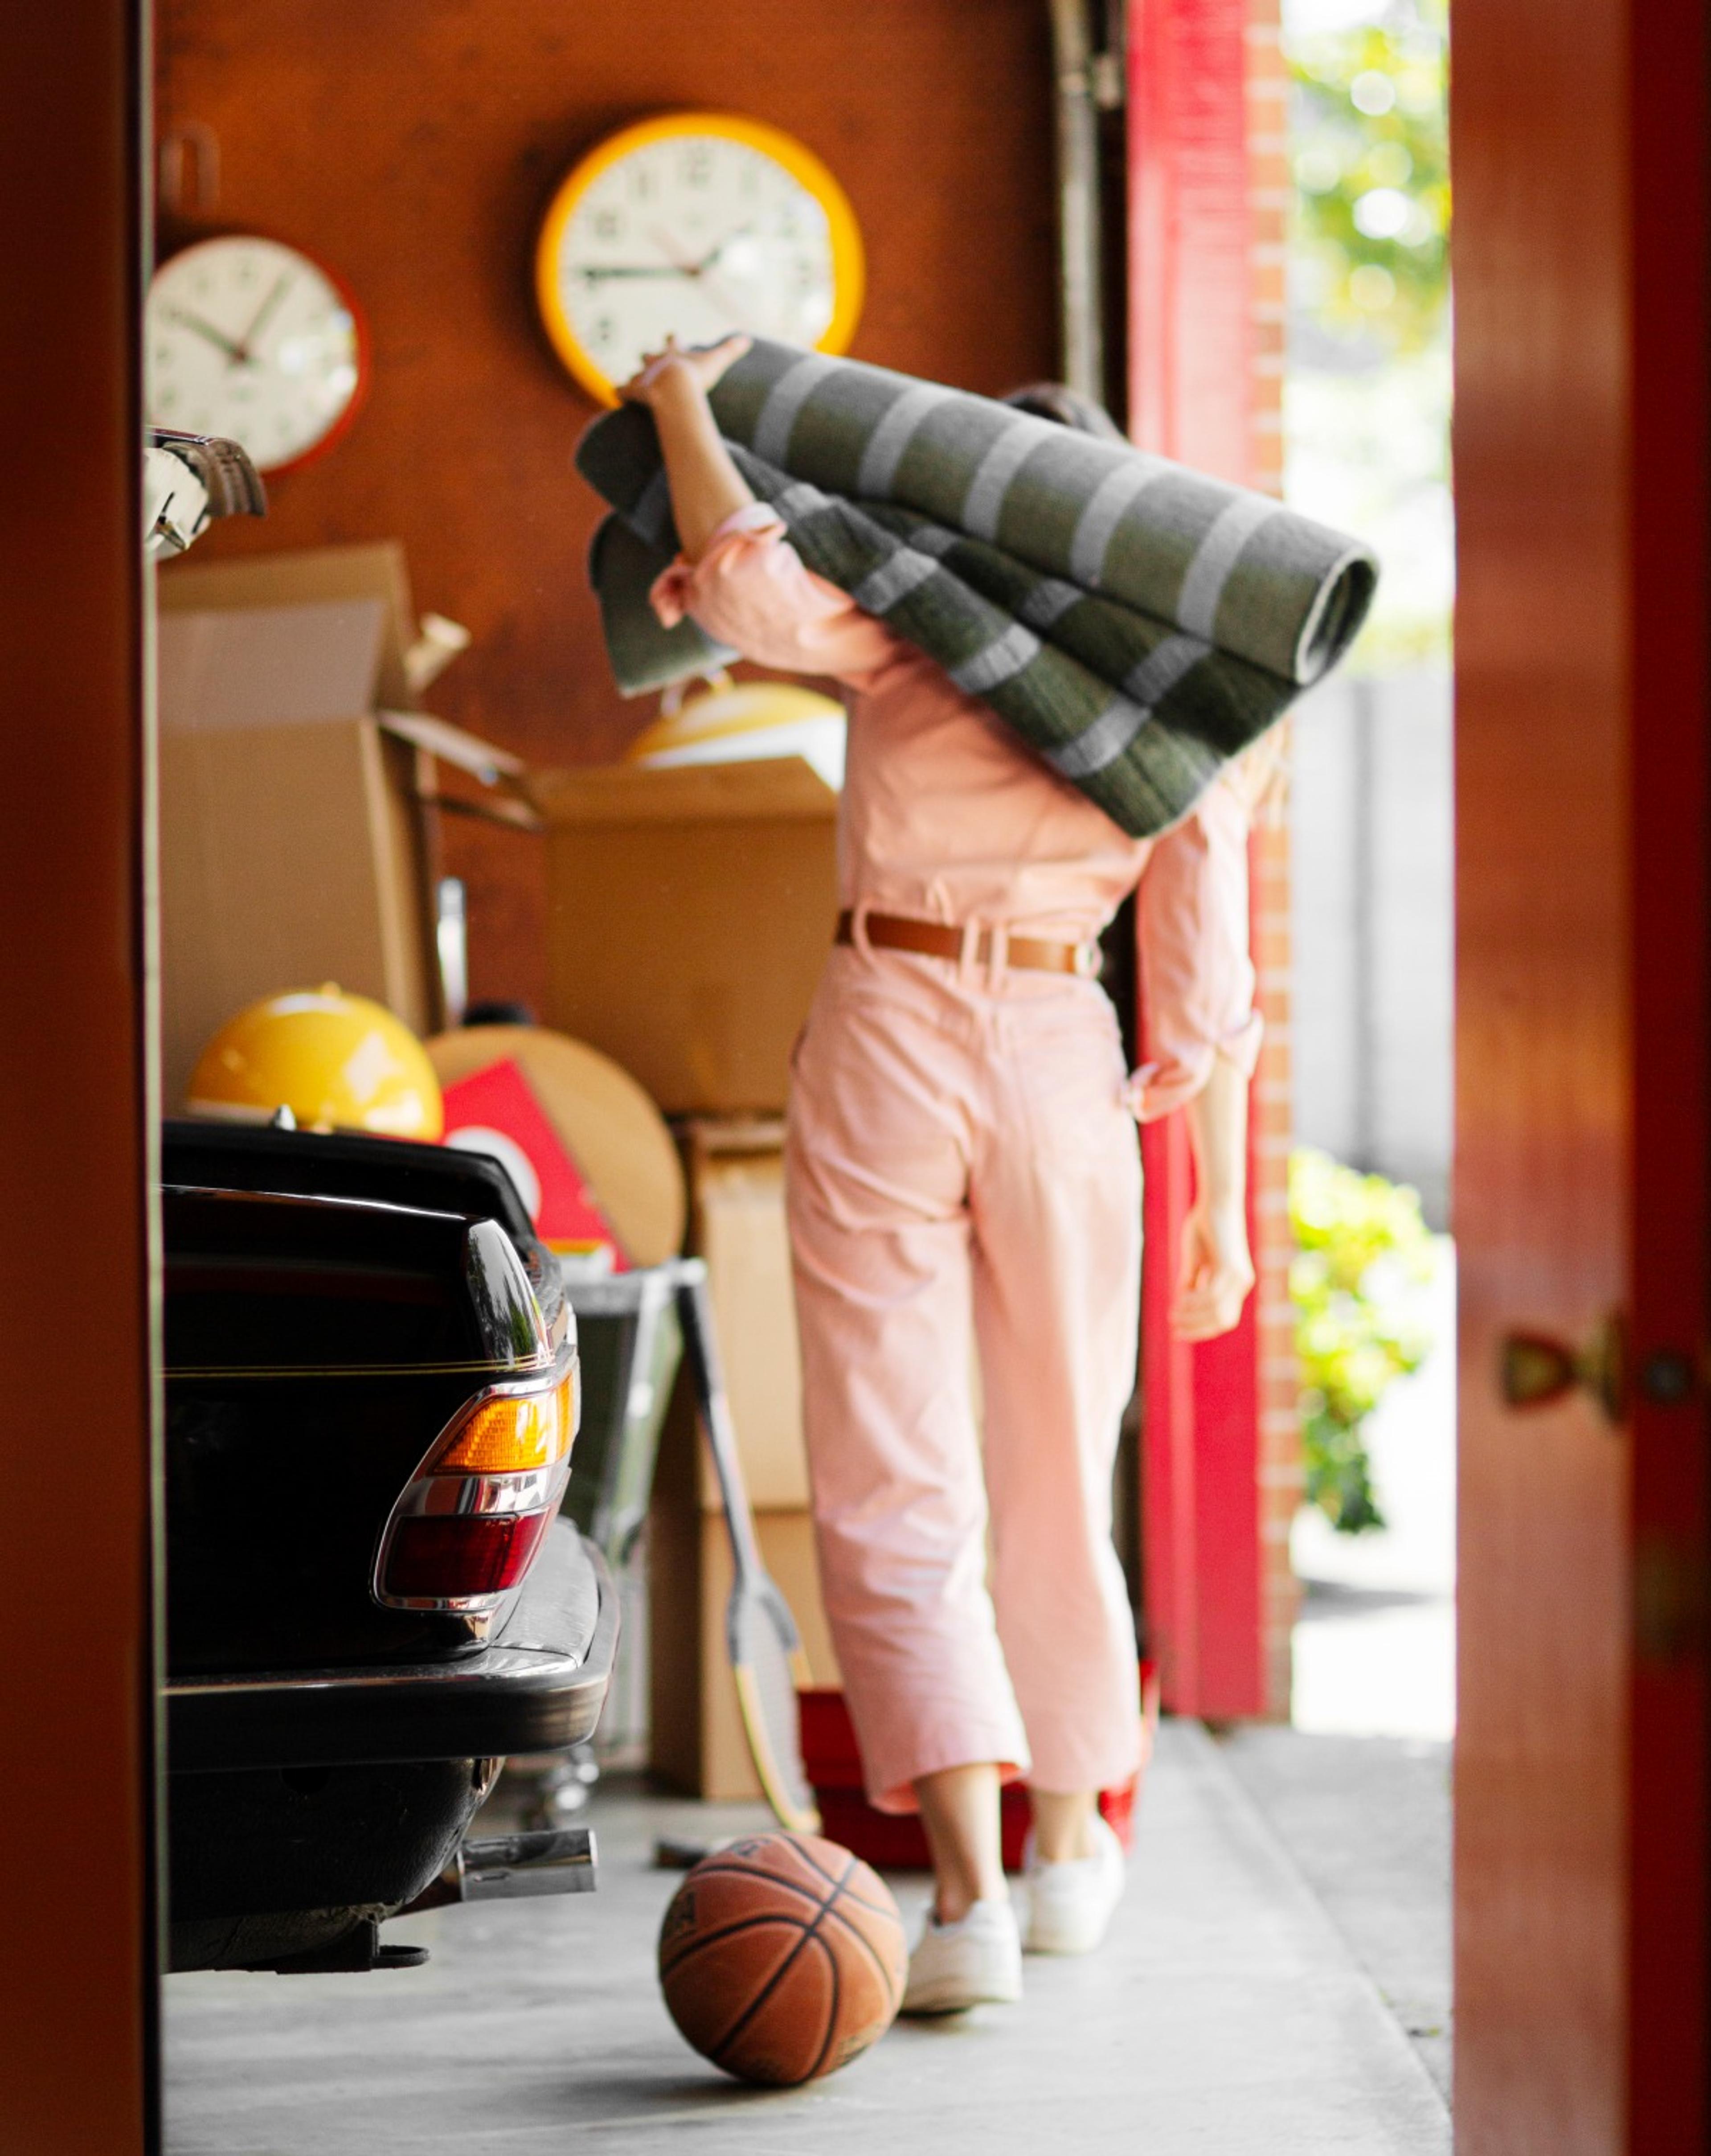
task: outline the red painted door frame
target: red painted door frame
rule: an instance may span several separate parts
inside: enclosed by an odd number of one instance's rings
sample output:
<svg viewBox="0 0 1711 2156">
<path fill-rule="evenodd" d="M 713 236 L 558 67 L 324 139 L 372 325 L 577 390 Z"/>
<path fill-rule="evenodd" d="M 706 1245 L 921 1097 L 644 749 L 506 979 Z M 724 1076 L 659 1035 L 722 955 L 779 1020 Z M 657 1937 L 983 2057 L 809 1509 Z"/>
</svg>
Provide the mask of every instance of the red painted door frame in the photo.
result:
<svg viewBox="0 0 1711 2156">
<path fill-rule="evenodd" d="M 0 1178 L 6 1227 L 0 1245 L 1 1563 L 12 1635 L 0 1668 L 0 1779 L 28 1848 L 8 1867 L 0 1949 L 0 2148 L 28 2156 L 140 2156 L 159 2147 L 155 1805 L 156 1635 L 151 1507 L 153 1494 L 149 1074 L 140 332 L 143 260 L 145 11 L 133 0 L 69 0 L 10 9 L 0 97 L 0 192 L 9 203 L 8 264 L 18 300 L 3 358 L 12 514 L 0 526 L 0 677 L 4 687 L 6 780 L 0 790 L 0 998 L 10 1022 L 0 1065 Z"/>
<path fill-rule="evenodd" d="M 1141 445 L 1241 484 L 1253 480 L 1253 288 L 1247 105 L 1247 0 L 1130 0 L 1129 47 L 1129 324 L 1130 432 Z M 1262 1714 L 1267 1707 L 1260 1454 L 1259 1325 L 1253 1296 L 1235 1332 L 1198 1348 L 1172 1341 L 1167 1321 L 1175 1257 L 1193 1189 L 1186 1123 L 1180 1113 L 1144 1130 L 1146 1255 L 1144 1291 L 1144 1565 L 1150 1645 L 1160 1661 L 1167 1707 L 1217 1717 Z M 1250 1143 L 1250 1233 L 1256 1245 L 1254 1150 Z"/>
<path fill-rule="evenodd" d="M 1711 559 L 1711 38 L 1703 9 L 1632 6 L 1629 17 L 1632 306 L 1632 657 L 1636 713 L 1632 926 L 1634 1081 L 1632 1348 L 1637 1371 L 1630 1527 L 1633 1638 L 1628 1691 L 1631 1750 L 1626 1859 L 1630 1895 L 1626 1963 L 1628 2147 L 1635 2152 L 1705 2147 L 1711 2133 L 1707 2039 L 1711 2009 L 1710 1850 L 1711 1706 L 1707 1631 L 1711 1496 L 1708 1471 L 1708 1305 L 1711 1301 L 1711 645 L 1706 632 Z M 1684 1353 L 1690 1376 L 1685 1398 L 1662 1379 Z"/>
</svg>

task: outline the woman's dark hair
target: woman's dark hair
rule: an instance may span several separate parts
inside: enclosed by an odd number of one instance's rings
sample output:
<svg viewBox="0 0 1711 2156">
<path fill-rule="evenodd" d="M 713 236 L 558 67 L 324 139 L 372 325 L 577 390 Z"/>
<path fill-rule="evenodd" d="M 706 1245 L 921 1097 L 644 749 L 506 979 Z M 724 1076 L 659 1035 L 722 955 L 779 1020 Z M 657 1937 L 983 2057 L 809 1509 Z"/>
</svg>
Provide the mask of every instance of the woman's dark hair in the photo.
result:
<svg viewBox="0 0 1711 2156">
<path fill-rule="evenodd" d="M 1001 401 L 1020 410 L 1100 439 L 1119 442 L 1127 439 L 1109 415 L 1098 403 L 1060 382 L 1042 382 L 1022 387 L 1008 393 Z"/>
</svg>

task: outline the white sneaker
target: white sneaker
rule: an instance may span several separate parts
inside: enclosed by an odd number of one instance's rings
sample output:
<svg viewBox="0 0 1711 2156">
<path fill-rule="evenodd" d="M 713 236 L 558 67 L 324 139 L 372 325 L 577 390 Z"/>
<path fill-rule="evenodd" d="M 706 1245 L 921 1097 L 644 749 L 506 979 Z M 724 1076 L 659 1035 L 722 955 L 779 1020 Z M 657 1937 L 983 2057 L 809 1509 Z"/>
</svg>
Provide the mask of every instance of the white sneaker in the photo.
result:
<svg viewBox="0 0 1711 2156">
<path fill-rule="evenodd" d="M 959 2012 L 981 2003 L 1014 2003 L 1022 1994 L 1021 1940 L 1015 1913 L 1007 1896 L 976 1901 L 960 1922 L 942 1924 L 930 1914 L 925 1932 L 910 1958 L 908 1980 L 899 2011 L 908 2015 Z"/>
<path fill-rule="evenodd" d="M 1030 1835 L 1025 1861 L 1029 1908 L 1025 1944 L 1028 1952 L 1078 1955 L 1093 1951 L 1102 1943 L 1126 1885 L 1126 1864 L 1119 1839 L 1102 1816 L 1095 1813 L 1091 1822 L 1096 1851 L 1086 1859 L 1048 1863 L 1037 1858 Z"/>
</svg>

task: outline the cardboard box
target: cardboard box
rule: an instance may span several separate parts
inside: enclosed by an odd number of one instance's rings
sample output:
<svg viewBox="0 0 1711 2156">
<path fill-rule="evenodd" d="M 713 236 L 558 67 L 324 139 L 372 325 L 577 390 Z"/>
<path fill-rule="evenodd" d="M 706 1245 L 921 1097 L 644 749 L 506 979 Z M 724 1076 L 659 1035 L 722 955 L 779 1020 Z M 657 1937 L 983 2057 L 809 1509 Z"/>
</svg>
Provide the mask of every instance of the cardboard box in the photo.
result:
<svg viewBox="0 0 1711 2156">
<path fill-rule="evenodd" d="M 686 1380 L 680 1378 L 663 1431 L 648 1532 L 649 1691 L 649 1766 L 669 1785 L 714 1801 L 753 1800 L 762 1794 L 748 1751 L 726 1650 L 724 1615 L 732 1577 L 728 1532 L 722 1512 L 702 1508 L 699 1485 L 700 1440 Z M 812 1519 L 806 1510 L 756 1512 L 756 1527 L 763 1563 L 782 1592 L 797 1624 L 815 1686 L 838 1686 L 842 1681 L 822 1604 Z"/>
<path fill-rule="evenodd" d="M 201 636 L 220 634 L 222 619 L 240 613 L 328 606 L 364 614 L 373 639 L 368 667 L 351 673 L 341 654 L 338 682 L 358 685 L 364 701 L 333 716 L 366 714 L 375 705 L 406 711 L 413 705 L 421 675 L 412 675 L 412 660 L 419 640 L 402 549 L 397 542 L 382 542 L 208 562 L 187 560 L 162 571 L 156 583 L 161 620 L 161 692 L 163 726 L 228 722 L 219 718 L 197 718 L 192 678 L 181 672 L 181 654 Z M 314 699 L 329 679 L 316 654 L 298 649 L 287 654 L 288 674 L 278 675 L 269 686 L 275 721 L 315 716 L 312 709 L 279 707 Z M 276 622 L 287 640 L 300 645 L 299 622 Z M 190 613 L 214 618 L 213 624 L 187 624 L 176 619 Z"/>
<path fill-rule="evenodd" d="M 536 775 L 529 789 L 548 827 L 548 1024 L 602 1049 L 633 1073 L 669 1114 L 778 1113 L 786 1099 L 789 1058 L 833 936 L 838 905 L 835 832 L 837 795 L 803 760 L 791 758 L 659 769 L 634 767 Z"/>
<path fill-rule="evenodd" d="M 161 859 L 163 1099 L 170 1113 L 179 1111 L 195 1062 L 213 1032 L 243 1006 L 269 993 L 330 982 L 382 1003 L 419 1034 L 433 1030 L 422 837 L 412 801 L 412 750 L 383 734 L 371 718 L 162 732 L 161 742 Z"/>
<path fill-rule="evenodd" d="M 776 1119 L 721 1122 L 696 1119 L 684 1130 L 690 1209 L 689 1246 L 704 1259 L 743 1472 L 756 1512 L 805 1512 L 810 1496 L 802 1413 L 802 1376 L 784 1199 L 783 1126 Z M 704 1511 L 720 1509 L 719 1487 L 704 1448 L 699 1457 L 699 1501 Z"/>
<path fill-rule="evenodd" d="M 458 762 L 488 783 L 515 784 L 518 760 L 423 715 L 398 709 L 430 675 L 443 641 L 425 657 L 416 632 L 401 548 L 384 543 L 174 567 L 158 579 L 163 1096 L 170 1111 L 180 1106 L 193 1065 L 212 1032 L 245 1004 L 267 994 L 330 981 L 385 1004 L 418 1033 L 431 1032 L 440 1019 L 431 942 L 432 834 L 423 816 L 437 757 Z M 507 820 L 527 818 L 515 803 Z"/>
</svg>

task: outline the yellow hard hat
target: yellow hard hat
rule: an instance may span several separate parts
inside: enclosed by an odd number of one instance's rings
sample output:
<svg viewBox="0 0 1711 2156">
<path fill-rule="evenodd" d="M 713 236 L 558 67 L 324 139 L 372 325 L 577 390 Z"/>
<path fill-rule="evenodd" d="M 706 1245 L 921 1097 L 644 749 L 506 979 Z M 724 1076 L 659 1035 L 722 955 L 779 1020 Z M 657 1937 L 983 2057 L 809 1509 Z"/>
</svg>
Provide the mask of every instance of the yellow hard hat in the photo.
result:
<svg viewBox="0 0 1711 2156">
<path fill-rule="evenodd" d="M 721 673 L 706 676 L 706 690 L 691 696 L 668 689 L 658 718 L 629 744 L 626 762 L 662 766 L 802 756 L 835 791 L 843 783 L 846 714 L 842 705 L 818 693 L 781 680 L 733 680 Z"/>
<path fill-rule="evenodd" d="M 299 1127 L 355 1129 L 395 1137 L 437 1142 L 443 1131 L 443 1104 L 434 1069 L 420 1042 L 389 1010 L 367 998 L 345 993 L 331 984 L 271 997 L 244 1009 L 219 1029 L 203 1050 L 190 1081 L 186 1105 L 191 1113 L 264 1122 L 286 1108 Z"/>
</svg>

